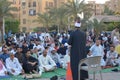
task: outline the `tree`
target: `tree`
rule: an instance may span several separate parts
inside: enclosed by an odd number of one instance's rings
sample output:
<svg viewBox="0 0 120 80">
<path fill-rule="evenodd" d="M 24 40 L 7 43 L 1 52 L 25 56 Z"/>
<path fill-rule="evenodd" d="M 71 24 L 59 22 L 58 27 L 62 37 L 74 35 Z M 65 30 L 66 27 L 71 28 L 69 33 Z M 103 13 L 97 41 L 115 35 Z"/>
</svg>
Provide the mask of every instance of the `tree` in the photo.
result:
<svg viewBox="0 0 120 80">
<path fill-rule="evenodd" d="M 111 10 L 106 6 L 105 6 L 103 15 L 104 14 L 109 15 L 113 15 L 114 13 L 115 12 Z"/>
<path fill-rule="evenodd" d="M 46 13 L 41 14 L 40 12 L 38 15 L 38 19 L 37 20 L 38 22 L 43 24 L 43 28 L 44 27 L 48 28 L 52 22 L 52 18 L 49 13 L 46 12 Z"/>
<path fill-rule="evenodd" d="M 73 1 L 69 0 L 68 1 L 68 2 L 64 4 L 67 10 L 66 12 L 67 12 L 69 16 L 72 15 L 73 15 L 75 19 L 77 16 L 77 14 L 81 14 L 83 12 L 88 8 L 84 2 L 84 0 L 80 1 L 82 0 L 71 0 Z"/>
<path fill-rule="evenodd" d="M 20 22 L 17 20 L 11 20 L 13 21 L 9 20 L 6 20 L 5 23 L 6 27 L 5 28 L 5 32 L 8 33 L 10 31 L 12 31 L 12 33 L 16 33 L 19 32 L 19 26 Z"/>
<path fill-rule="evenodd" d="M 48 11 L 52 18 L 54 23 L 57 23 L 52 25 L 57 25 L 59 30 L 59 28 L 60 28 L 64 29 L 62 28 L 66 28 L 63 26 L 66 26 L 66 23 L 67 19 L 66 21 L 67 16 L 66 15 L 66 10 L 68 9 L 64 8 L 63 4 L 62 6 L 58 7 L 60 8 L 53 7 L 55 8 L 50 8 L 49 11 Z"/>
<path fill-rule="evenodd" d="M 107 31 L 112 31 L 115 27 L 119 27 L 120 29 L 120 22 L 111 22 L 109 23 L 105 23 L 109 26 L 105 27 L 107 28 Z"/>
<path fill-rule="evenodd" d="M 75 21 L 76 17 L 79 17 L 78 14 L 81 14 L 81 13 L 85 14 L 83 15 L 85 17 L 81 21 L 82 22 L 82 29 L 86 29 L 87 25 L 86 25 L 87 23 L 86 22 L 88 22 L 88 20 L 91 16 L 92 15 L 92 12 L 93 10 L 91 9 L 91 7 L 90 8 L 88 4 L 85 4 L 85 2 L 84 2 L 85 0 L 68 0 L 68 3 L 63 4 L 65 5 L 65 7 L 67 9 L 66 12 L 68 16 L 72 16 L 74 18 Z M 84 15 L 85 15 L 85 16 Z"/>
<path fill-rule="evenodd" d="M 0 29 L 2 36 L 2 43 L 4 40 L 4 20 L 7 16 L 8 17 L 12 16 L 11 11 L 15 11 L 18 10 L 14 7 L 11 7 L 11 2 L 8 2 L 8 0 L 0 0 L 0 19 L 2 20 L 2 24 L 0 25 Z"/>
<path fill-rule="evenodd" d="M 104 30 L 106 25 L 101 21 L 100 22 L 96 19 L 92 19 L 94 20 L 89 23 L 93 26 L 93 27 L 95 31 L 96 36 L 97 36 L 101 33 L 100 32 Z"/>
</svg>

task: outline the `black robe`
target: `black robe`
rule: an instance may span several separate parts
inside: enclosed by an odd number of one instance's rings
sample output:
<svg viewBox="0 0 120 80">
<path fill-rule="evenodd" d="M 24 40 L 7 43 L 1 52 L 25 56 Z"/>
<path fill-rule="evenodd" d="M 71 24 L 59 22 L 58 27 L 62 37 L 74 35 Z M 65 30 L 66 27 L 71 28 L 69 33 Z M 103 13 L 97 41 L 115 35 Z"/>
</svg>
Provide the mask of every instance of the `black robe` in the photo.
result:
<svg viewBox="0 0 120 80">
<path fill-rule="evenodd" d="M 31 70 L 37 70 L 38 66 L 38 60 L 35 58 L 31 56 L 29 58 L 25 57 L 24 58 L 23 64 L 23 68 L 25 72 L 25 73 L 29 73 L 33 71 Z M 36 65 L 33 66 L 27 62 L 37 62 Z"/>
<path fill-rule="evenodd" d="M 83 32 L 77 29 L 78 30 L 73 31 L 70 36 L 70 38 L 68 42 L 68 44 L 72 46 L 71 49 L 70 60 L 71 68 L 72 72 L 73 80 L 78 80 L 78 65 L 80 60 L 86 58 L 87 54 L 86 56 L 86 34 Z M 87 79 L 88 77 L 88 72 L 86 71 L 81 70 L 80 72 L 81 76 L 81 80 L 83 79 Z"/>
</svg>

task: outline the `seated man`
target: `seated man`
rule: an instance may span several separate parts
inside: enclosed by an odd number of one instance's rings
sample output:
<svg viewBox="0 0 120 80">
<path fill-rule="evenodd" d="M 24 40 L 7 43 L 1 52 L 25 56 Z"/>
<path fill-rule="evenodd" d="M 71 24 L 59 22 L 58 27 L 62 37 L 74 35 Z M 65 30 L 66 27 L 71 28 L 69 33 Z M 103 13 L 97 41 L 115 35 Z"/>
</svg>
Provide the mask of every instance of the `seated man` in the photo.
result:
<svg viewBox="0 0 120 80">
<path fill-rule="evenodd" d="M 70 52 L 67 52 L 69 53 L 64 56 L 63 64 L 63 68 L 67 69 L 68 62 L 69 64 L 70 62 Z"/>
<path fill-rule="evenodd" d="M 48 51 L 46 48 L 43 52 L 43 54 L 39 56 L 39 60 L 40 66 L 39 65 L 40 72 L 38 73 L 41 73 L 47 71 L 51 71 L 55 69 L 56 69 L 56 64 L 55 63 L 49 55 L 47 55 Z"/>
<path fill-rule="evenodd" d="M 53 59 L 57 66 L 58 67 L 62 67 L 60 59 L 60 57 L 54 48 L 51 50 L 50 58 L 51 57 Z"/>
<path fill-rule="evenodd" d="M 4 76 L 7 75 L 7 70 L 1 60 L 0 61 L 0 76 Z"/>
<path fill-rule="evenodd" d="M 3 47 L 2 51 L 4 52 L 0 55 L 0 59 L 5 63 L 5 61 L 9 56 L 9 52 L 6 46 L 4 47 Z"/>
<path fill-rule="evenodd" d="M 117 51 L 116 53 L 115 48 L 116 47 L 112 46 L 110 47 L 110 51 L 107 52 L 107 54 L 106 65 L 113 66 L 117 65 L 116 61 L 118 56 Z"/>
<path fill-rule="evenodd" d="M 28 50 L 26 54 L 25 52 L 25 57 L 23 63 L 23 68 L 25 71 L 25 73 L 37 73 L 38 64 L 38 60 L 35 58 L 31 56 L 31 52 Z"/>
<path fill-rule="evenodd" d="M 15 55 L 15 56 L 19 61 L 22 66 L 23 64 L 24 56 L 21 49 L 23 48 L 17 47 L 17 51 Z"/>
<path fill-rule="evenodd" d="M 19 75 L 21 72 L 21 74 L 24 73 L 24 72 L 20 63 L 16 57 L 15 58 L 13 53 L 10 53 L 10 57 L 6 59 L 6 66 L 9 73 L 13 75 Z"/>
</svg>

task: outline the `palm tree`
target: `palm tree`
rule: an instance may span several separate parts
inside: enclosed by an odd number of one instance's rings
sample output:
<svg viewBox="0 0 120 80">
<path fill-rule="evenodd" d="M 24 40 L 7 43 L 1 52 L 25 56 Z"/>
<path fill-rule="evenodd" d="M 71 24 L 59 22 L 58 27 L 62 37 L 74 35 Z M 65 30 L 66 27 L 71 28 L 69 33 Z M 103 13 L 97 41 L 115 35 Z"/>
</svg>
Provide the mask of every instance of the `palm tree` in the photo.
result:
<svg viewBox="0 0 120 80">
<path fill-rule="evenodd" d="M 100 32 L 104 30 L 106 26 L 101 20 L 100 23 L 97 19 L 93 19 L 93 21 L 90 21 L 90 22 L 93 27 L 95 31 L 96 36 L 97 36 L 101 33 Z"/>
<path fill-rule="evenodd" d="M 54 20 L 54 24 L 55 22 L 58 27 L 58 31 L 59 33 L 59 28 L 66 28 L 64 27 L 66 23 L 65 24 L 66 20 L 64 20 L 68 17 L 66 15 L 66 11 L 67 9 L 63 7 L 65 6 L 60 6 L 59 8 L 54 7 L 54 8 L 49 9 L 49 11 L 48 11 L 53 19 Z"/>
<path fill-rule="evenodd" d="M 4 27 L 4 20 L 6 17 L 10 17 L 11 16 L 12 17 L 11 11 L 15 11 L 18 10 L 14 7 L 11 7 L 11 4 L 13 3 L 9 2 L 7 1 L 9 0 L 0 0 L 0 19 L 2 22 L 0 25 L 0 29 L 2 36 L 2 43 L 4 40 L 4 32 L 5 34 L 4 30 L 5 32 Z"/>
<path fill-rule="evenodd" d="M 44 28 L 45 26 L 46 28 L 50 27 L 50 25 L 52 22 L 52 18 L 49 13 L 41 13 L 43 14 L 39 13 L 38 16 L 37 22 L 42 23 Z"/>
<path fill-rule="evenodd" d="M 115 12 L 111 10 L 106 6 L 105 5 L 104 12 L 103 14 L 110 15 L 115 15 Z"/>
<path fill-rule="evenodd" d="M 80 1 L 82 0 L 71 0 L 73 1 L 69 0 L 68 1 L 68 2 L 64 4 L 67 9 L 67 11 L 65 11 L 69 14 L 67 15 L 73 15 L 76 19 L 78 13 L 79 14 L 80 14 L 85 11 L 86 7 L 87 8 L 84 2 L 84 0 Z"/>
<path fill-rule="evenodd" d="M 77 15 L 83 13 L 85 15 L 83 19 L 81 20 L 82 24 L 82 29 L 85 29 L 87 25 L 86 26 L 86 22 L 88 22 L 88 19 L 91 17 L 93 9 L 92 11 L 91 6 L 90 8 L 88 4 L 84 4 L 86 3 L 84 1 L 86 0 L 69 0 L 67 1 L 69 2 L 64 4 L 66 9 L 67 9 L 66 12 L 68 16 L 71 16 L 75 19 L 80 16 Z"/>
</svg>

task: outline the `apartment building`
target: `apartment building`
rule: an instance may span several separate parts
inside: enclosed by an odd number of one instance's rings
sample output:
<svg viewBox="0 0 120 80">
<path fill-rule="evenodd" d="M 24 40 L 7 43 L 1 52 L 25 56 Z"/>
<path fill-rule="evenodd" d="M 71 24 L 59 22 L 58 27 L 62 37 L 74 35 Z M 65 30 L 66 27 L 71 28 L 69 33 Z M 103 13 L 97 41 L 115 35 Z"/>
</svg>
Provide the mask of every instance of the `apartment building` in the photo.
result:
<svg viewBox="0 0 120 80">
<path fill-rule="evenodd" d="M 111 1 L 107 1 L 105 4 L 108 8 L 116 13 L 120 13 L 120 0 L 109 0 Z"/>
<path fill-rule="evenodd" d="M 95 2 L 96 1 L 88 1 L 88 5 L 92 10 L 92 14 L 95 15 L 102 15 L 102 14 L 104 11 L 104 4 L 100 4 Z"/>
<path fill-rule="evenodd" d="M 17 12 L 12 12 L 15 16 L 20 22 L 20 31 L 25 31 L 27 32 L 34 31 L 32 30 L 38 27 L 43 27 L 40 23 L 35 21 L 35 19 L 36 21 L 38 17 L 37 15 L 38 13 L 42 13 L 46 12 L 47 9 L 45 8 L 57 7 L 61 6 L 61 4 L 65 3 L 69 0 L 8 0 L 12 2 L 12 5 L 11 6 L 17 7 L 19 11 Z"/>
<path fill-rule="evenodd" d="M 15 19 L 20 20 L 20 0 L 7 0 L 12 3 L 11 7 L 16 7 L 17 9 L 17 11 L 12 11 L 11 13 L 13 14 Z"/>
<path fill-rule="evenodd" d="M 37 16 L 38 18 L 37 14 L 40 13 L 44 13 L 45 12 L 47 7 L 53 7 L 54 5 L 54 0 L 7 0 L 13 3 L 12 4 L 11 6 L 18 8 L 18 11 L 16 12 L 11 12 L 14 16 L 14 17 L 20 21 L 20 31 L 25 31 L 29 32 L 34 30 L 32 29 L 39 27 L 44 27 L 39 23 L 34 21 L 37 20 Z"/>
</svg>

